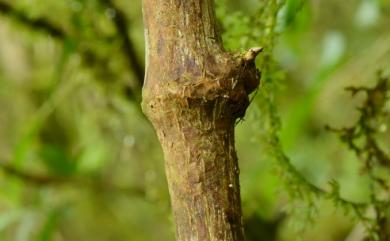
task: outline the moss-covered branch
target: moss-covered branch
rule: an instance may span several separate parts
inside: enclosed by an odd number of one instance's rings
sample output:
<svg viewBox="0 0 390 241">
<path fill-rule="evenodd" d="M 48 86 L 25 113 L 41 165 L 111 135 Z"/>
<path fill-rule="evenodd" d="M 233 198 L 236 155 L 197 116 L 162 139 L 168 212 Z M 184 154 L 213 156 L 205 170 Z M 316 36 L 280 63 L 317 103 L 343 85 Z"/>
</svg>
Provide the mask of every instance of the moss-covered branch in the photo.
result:
<svg viewBox="0 0 390 241">
<path fill-rule="evenodd" d="M 0 14 L 5 16 L 33 31 L 36 31 L 44 33 L 63 43 L 69 40 L 73 41 L 74 37 L 59 26 L 57 26 L 48 19 L 40 18 L 33 19 L 29 17 L 24 13 L 16 8 L 11 4 L 1 1 L 0 2 Z M 106 6 L 111 8 L 117 13 L 114 19 L 114 23 L 118 30 L 118 35 L 123 39 L 124 51 L 131 66 L 130 67 L 135 73 L 136 82 L 141 86 L 143 82 L 143 65 L 138 60 L 136 56 L 132 42 L 127 33 L 128 25 L 127 21 L 123 12 L 110 1 L 103 1 Z M 87 66 L 92 65 L 100 65 L 101 62 L 106 62 L 99 59 L 101 59 L 95 51 L 94 49 L 86 48 L 85 47 L 76 49 L 83 59 Z M 140 95 L 140 88 L 132 88 L 128 86 L 125 86 L 125 92 L 129 99 L 139 101 Z M 98 69 L 107 69 L 100 66 Z"/>
</svg>

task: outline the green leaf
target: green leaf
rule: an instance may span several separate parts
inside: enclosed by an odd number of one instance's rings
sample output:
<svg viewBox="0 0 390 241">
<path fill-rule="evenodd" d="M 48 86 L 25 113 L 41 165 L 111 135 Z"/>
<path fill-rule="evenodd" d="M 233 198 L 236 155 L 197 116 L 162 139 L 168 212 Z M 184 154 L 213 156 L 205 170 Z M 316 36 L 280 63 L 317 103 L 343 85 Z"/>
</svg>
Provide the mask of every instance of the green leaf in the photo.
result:
<svg viewBox="0 0 390 241">
<path fill-rule="evenodd" d="M 15 222 L 20 218 L 22 213 L 20 211 L 12 210 L 8 210 L 10 211 L 5 211 L 0 214 L 0 233 L 10 225 Z"/>
<path fill-rule="evenodd" d="M 358 26 L 363 27 L 373 27 L 378 22 L 380 15 L 380 5 L 378 0 L 362 0 L 360 5 L 357 10 L 355 17 L 355 21 Z"/>
<path fill-rule="evenodd" d="M 60 218 L 63 211 L 63 209 L 56 209 L 49 213 L 46 221 L 44 225 L 39 233 L 37 237 L 37 241 L 48 241 L 52 240 L 52 237 L 54 233 L 56 230 L 57 224 Z"/>
<path fill-rule="evenodd" d="M 40 156 L 46 165 L 49 171 L 50 171 L 55 174 L 59 175 L 66 176 L 70 175 L 74 173 L 77 167 L 77 162 L 73 161 L 64 149 L 63 150 L 60 146 L 54 145 L 45 145 L 41 148 L 40 152 Z"/>
</svg>

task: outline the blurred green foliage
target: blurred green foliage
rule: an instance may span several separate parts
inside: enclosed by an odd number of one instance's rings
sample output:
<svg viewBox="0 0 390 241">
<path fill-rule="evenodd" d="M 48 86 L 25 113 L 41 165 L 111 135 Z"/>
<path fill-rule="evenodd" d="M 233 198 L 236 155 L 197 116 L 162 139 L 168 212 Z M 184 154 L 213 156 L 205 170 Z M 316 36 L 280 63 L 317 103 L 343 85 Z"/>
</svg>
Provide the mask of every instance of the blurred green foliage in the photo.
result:
<svg viewBox="0 0 390 241">
<path fill-rule="evenodd" d="M 65 0 L 0 0 L 0 240 L 8 241 L 115 240 L 175 240 L 164 172 L 163 155 L 153 130 L 139 109 L 144 48 L 141 1 Z M 257 63 L 262 72 L 261 86 L 254 96 L 245 120 L 237 125 L 236 140 L 241 169 L 241 182 L 244 218 L 248 240 L 287 241 L 296 239 L 322 241 L 359 241 L 369 231 L 371 240 L 381 240 L 380 231 L 388 224 L 374 218 L 376 213 L 387 220 L 389 208 L 381 202 L 388 199 L 389 191 L 374 184 L 361 157 L 345 144 L 345 133 L 340 131 L 355 125 L 365 106 L 371 108 L 376 105 L 366 103 L 371 94 L 360 92 L 353 97 L 344 89 L 348 86 L 373 88 L 380 79 L 390 75 L 390 2 L 386 0 L 285 0 L 248 0 L 242 1 L 216 0 L 217 13 L 226 49 L 242 51 L 252 46 L 262 46 L 266 49 Z M 390 152 L 389 117 L 383 114 L 369 123 L 376 130 L 372 137 L 386 156 Z M 375 163 L 375 174 L 388 183 L 388 169 Z M 380 113 L 388 113 L 390 109 L 389 102 L 384 100 Z M 326 130 L 325 126 L 331 126 L 339 135 Z M 383 70 L 381 77 L 374 78 L 378 70 Z"/>
</svg>

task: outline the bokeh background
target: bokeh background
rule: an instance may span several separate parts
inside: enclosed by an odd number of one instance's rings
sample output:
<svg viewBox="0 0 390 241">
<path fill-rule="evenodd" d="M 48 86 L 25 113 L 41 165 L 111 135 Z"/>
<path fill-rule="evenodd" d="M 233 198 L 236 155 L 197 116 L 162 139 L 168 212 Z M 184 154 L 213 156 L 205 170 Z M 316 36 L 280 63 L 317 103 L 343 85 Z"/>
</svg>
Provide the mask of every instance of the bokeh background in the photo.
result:
<svg viewBox="0 0 390 241">
<path fill-rule="evenodd" d="M 0 241 L 149 241 L 174 240 L 174 231 L 163 165 L 163 155 L 153 129 L 140 110 L 140 91 L 143 73 L 144 49 L 141 0 L 0 0 Z M 335 134 L 325 130 L 324 125 L 338 127 L 351 126 L 358 117 L 357 107 L 363 100 L 362 96 L 354 98 L 343 89 L 347 86 L 373 86 L 377 71 L 390 74 L 390 0 L 288 0 L 272 21 L 272 16 L 262 10 L 269 0 L 217 0 L 217 10 L 226 48 L 230 50 L 239 50 L 268 42 L 264 40 L 270 23 L 275 25 L 272 46 L 263 46 L 272 52 L 274 76 L 279 88 L 258 91 L 274 91 L 275 102 L 282 121 L 281 140 L 285 151 L 301 174 L 315 185 L 326 189 L 332 179 L 339 182 L 341 195 L 349 200 L 362 201 L 369 199 L 369 187 L 366 176 L 361 173 L 361 165 L 352 152 L 346 148 Z M 284 189 L 273 158 L 268 154 L 264 142 L 263 111 L 259 92 L 254 98 L 245 119 L 237 125 L 236 141 L 241 170 L 241 182 L 244 217 L 248 241 L 290 241 L 300 239 L 314 241 L 360 241 L 355 222 L 328 201 L 319 201 L 314 222 L 306 223 L 299 215 L 307 206 L 294 205 L 297 214 L 288 215 L 290 200 Z M 390 136 L 385 122 L 378 138 L 387 154 L 390 150 Z M 264 64 L 264 59 L 257 64 Z"/>
</svg>

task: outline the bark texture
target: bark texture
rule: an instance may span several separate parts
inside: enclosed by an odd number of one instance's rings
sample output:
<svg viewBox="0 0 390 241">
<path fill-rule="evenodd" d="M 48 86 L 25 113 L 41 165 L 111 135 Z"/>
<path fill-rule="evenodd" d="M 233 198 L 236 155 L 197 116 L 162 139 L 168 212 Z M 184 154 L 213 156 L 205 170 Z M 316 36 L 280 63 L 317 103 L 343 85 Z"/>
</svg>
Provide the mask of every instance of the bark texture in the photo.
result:
<svg viewBox="0 0 390 241">
<path fill-rule="evenodd" d="M 262 49 L 258 48 L 251 49 L 245 54 L 237 54 L 224 51 L 216 23 L 213 0 L 143 0 L 146 47 L 146 73 L 143 91 L 143 109 L 155 128 L 164 151 L 166 170 L 178 241 L 233 241 L 244 240 L 240 198 L 239 171 L 234 143 L 234 128 L 237 118 L 242 118 L 249 103 L 247 95 L 258 86 L 260 77 L 253 60 Z"/>
</svg>

